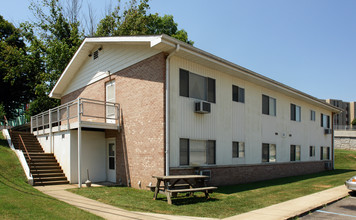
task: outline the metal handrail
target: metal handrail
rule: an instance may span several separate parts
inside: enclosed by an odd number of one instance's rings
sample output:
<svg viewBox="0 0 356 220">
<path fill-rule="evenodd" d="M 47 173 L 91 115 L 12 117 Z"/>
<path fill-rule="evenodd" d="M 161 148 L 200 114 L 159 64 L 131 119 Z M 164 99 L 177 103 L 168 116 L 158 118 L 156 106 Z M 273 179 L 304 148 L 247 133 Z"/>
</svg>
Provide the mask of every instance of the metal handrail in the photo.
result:
<svg viewBox="0 0 356 220">
<path fill-rule="evenodd" d="M 26 147 L 22 138 L 20 134 L 19 133 L 19 137 L 21 141 L 26 153 L 28 157 L 30 162 L 31 162 L 31 158 Z M 19 144 L 20 146 L 20 143 Z M 19 148 L 20 150 L 20 147 Z"/>
<path fill-rule="evenodd" d="M 36 115 L 31 117 L 31 132 L 34 132 L 35 128 L 37 132 L 43 129 L 43 133 L 46 128 L 52 127 L 49 123 L 53 124 L 58 123 L 58 126 L 60 126 L 59 124 L 64 121 L 67 121 L 67 126 L 69 126 L 69 120 L 71 119 L 78 118 L 78 114 L 79 114 L 88 118 L 107 119 L 113 120 L 117 121 L 117 124 L 120 124 L 120 106 L 118 103 L 102 101 L 92 99 L 82 98 L 77 99 L 64 104 L 40 113 Z M 90 108 L 84 108 L 84 104 L 92 104 L 101 105 L 106 107 L 110 106 L 115 108 L 115 116 L 111 117 L 107 117 L 104 110 L 103 115 L 99 115 L 88 113 L 85 110 Z M 80 104 L 80 113 L 78 110 L 74 110 L 72 107 Z M 66 112 L 66 115 L 62 114 L 62 111 Z M 76 114 L 70 114 L 70 112 Z M 80 122 L 82 121 L 77 121 Z"/>
</svg>

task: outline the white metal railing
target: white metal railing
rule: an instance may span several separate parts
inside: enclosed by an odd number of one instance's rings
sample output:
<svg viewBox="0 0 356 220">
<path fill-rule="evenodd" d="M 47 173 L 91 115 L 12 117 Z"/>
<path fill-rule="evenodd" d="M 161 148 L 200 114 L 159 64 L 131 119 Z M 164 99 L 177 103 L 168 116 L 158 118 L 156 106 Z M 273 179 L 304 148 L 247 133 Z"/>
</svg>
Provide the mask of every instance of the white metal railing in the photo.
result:
<svg viewBox="0 0 356 220">
<path fill-rule="evenodd" d="M 46 129 L 50 129 L 51 133 L 53 127 L 58 127 L 58 131 L 62 129 L 70 129 L 70 124 L 76 122 L 80 123 L 84 121 L 101 123 L 120 124 L 120 105 L 117 103 L 101 101 L 84 98 L 79 98 L 54 108 L 31 117 L 31 133 L 42 131 L 44 134 Z"/>
<path fill-rule="evenodd" d="M 352 130 L 356 131 L 356 125 L 334 125 L 334 130 Z"/>
</svg>

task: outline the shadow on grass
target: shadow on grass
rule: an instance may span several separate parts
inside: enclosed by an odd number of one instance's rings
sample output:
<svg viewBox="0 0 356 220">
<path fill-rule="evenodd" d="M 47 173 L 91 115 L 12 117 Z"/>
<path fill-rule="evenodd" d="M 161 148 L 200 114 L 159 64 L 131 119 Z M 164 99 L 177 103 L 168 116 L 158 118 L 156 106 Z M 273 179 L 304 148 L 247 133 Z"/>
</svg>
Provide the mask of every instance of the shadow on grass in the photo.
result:
<svg viewBox="0 0 356 220">
<path fill-rule="evenodd" d="M 7 140 L 1 139 L 0 140 L 0 146 L 4 147 L 9 148 L 9 146 Z"/>
<path fill-rule="evenodd" d="M 172 198 L 172 205 L 179 206 L 190 205 L 199 203 L 203 203 L 214 202 L 219 201 L 219 199 L 211 197 L 208 199 L 206 199 L 203 195 L 202 197 L 198 196 L 189 197 L 185 196 L 178 196 L 180 197 Z M 156 200 L 161 200 L 167 202 L 167 199 L 165 198 L 159 198 Z"/>
<path fill-rule="evenodd" d="M 268 180 L 257 182 L 244 184 L 240 184 L 228 186 L 220 186 L 216 192 L 224 194 L 231 194 L 246 191 L 257 189 L 265 188 L 266 187 L 282 185 L 286 184 L 293 183 L 309 179 L 322 177 L 329 176 L 337 175 L 350 172 L 354 172 L 356 170 L 348 169 L 336 169 L 336 170 L 320 172 L 321 173 L 312 174 L 297 176 L 280 178 L 278 179 Z"/>
</svg>

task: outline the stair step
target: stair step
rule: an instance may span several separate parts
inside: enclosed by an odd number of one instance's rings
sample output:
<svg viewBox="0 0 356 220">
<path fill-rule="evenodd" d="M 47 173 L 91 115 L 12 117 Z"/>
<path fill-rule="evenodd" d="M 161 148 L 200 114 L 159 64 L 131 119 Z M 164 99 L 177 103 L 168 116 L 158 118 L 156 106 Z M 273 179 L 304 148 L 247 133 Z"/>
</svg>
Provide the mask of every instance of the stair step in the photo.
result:
<svg viewBox="0 0 356 220">
<path fill-rule="evenodd" d="M 38 163 L 34 163 L 30 164 L 30 168 L 42 167 L 47 166 L 59 166 L 59 163 L 57 162 L 36 162 Z"/>
<path fill-rule="evenodd" d="M 30 170 L 30 171 L 32 175 L 36 174 L 49 173 L 63 173 L 63 171 L 59 168 L 57 169 L 42 169 L 40 170 L 36 169 Z"/>
<path fill-rule="evenodd" d="M 65 179 L 65 175 L 62 173 L 31 173 L 34 179 L 38 178 L 42 179 L 48 177 L 56 177 L 54 178 L 60 177 L 64 177 Z"/>
<path fill-rule="evenodd" d="M 36 186 L 51 185 L 58 185 L 65 184 L 69 184 L 69 181 L 52 181 L 40 182 L 36 182 L 35 180 L 34 185 Z"/>
<path fill-rule="evenodd" d="M 60 177 L 35 177 L 33 178 L 35 182 L 39 182 L 54 181 L 62 181 L 62 180 L 66 181 L 68 179 L 64 176 Z"/>
</svg>

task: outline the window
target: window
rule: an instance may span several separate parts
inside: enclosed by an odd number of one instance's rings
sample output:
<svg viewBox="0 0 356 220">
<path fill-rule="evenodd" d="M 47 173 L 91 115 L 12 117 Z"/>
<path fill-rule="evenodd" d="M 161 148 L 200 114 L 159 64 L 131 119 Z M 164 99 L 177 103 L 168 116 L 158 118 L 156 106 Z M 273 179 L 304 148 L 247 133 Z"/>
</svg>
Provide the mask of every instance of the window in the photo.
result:
<svg viewBox="0 0 356 220">
<path fill-rule="evenodd" d="M 271 144 L 263 143 L 262 146 L 262 162 L 276 162 L 276 146 L 275 144 Z"/>
<path fill-rule="evenodd" d="M 215 80 L 211 78 L 205 77 L 195 74 L 183 69 L 180 69 L 180 96 L 194 98 L 214 103 L 216 102 Z"/>
<path fill-rule="evenodd" d="M 311 157 L 315 157 L 315 146 L 310 146 L 309 149 L 309 156 Z"/>
<path fill-rule="evenodd" d="M 262 113 L 268 115 L 276 116 L 276 99 L 265 95 L 262 95 Z"/>
<path fill-rule="evenodd" d="M 189 165 L 189 139 L 180 139 L 180 165 Z"/>
<path fill-rule="evenodd" d="M 330 116 L 322 114 L 321 115 L 321 127 L 326 128 L 330 128 Z"/>
<path fill-rule="evenodd" d="M 321 147 L 320 150 L 320 160 L 330 160 L 330 147 Z"/>
<path fill-rule="evenodd" d="M 214 141 L 208 140 L 210 141 L 192 140 L 180 138 L 180 165 L 184 166 L 185 165 L 197 165 L 216 164 L 216 142 Z"/>
<path fill-rule="evenodd" d="M 244 142 L 233 142 L 232 147 L 232 154 L 233 158 L 244 158 L 245 154 L 245 149 Z"/>
<path fill-rule="evenodd" d="M 291 145 L 290 148 L 290 161 L 300 161 L 301 159 L 301 149 L 300 145 Z"/>
<path fill-rule="evenodd" d="M 301 107 L 294 104 L 291 104 L 291 119 L 292 121 L 296 121 L 300 122 L 301 120 Z"/>
<path fill-rule="evenodd" d="M 244 88 L 239 87 L 234 85 L 232 85 L 232 100 L 236 102 L 239 102 L 244 103 L 245 101 L 245 92 Z"/>
<path fill-rule="evenodd" d="M 311 110 L 310 111 L 310 119 L 311 121 L 315 121 L 315 111 Z"/>
</svg>

